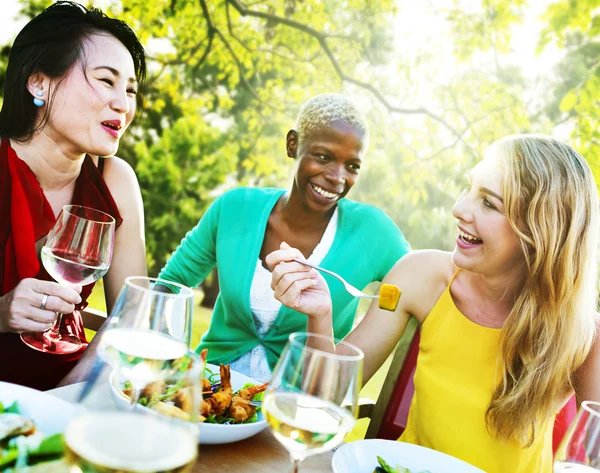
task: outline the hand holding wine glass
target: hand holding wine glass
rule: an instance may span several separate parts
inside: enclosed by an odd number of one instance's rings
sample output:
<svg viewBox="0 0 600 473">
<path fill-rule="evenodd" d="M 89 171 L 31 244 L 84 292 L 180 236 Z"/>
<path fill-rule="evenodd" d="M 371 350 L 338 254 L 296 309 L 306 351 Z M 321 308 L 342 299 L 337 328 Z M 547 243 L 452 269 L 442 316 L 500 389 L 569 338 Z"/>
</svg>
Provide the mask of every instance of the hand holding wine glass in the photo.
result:
<svg viewBox="0 0 600 473">
<path fill-rule="evenodd" d="M 114 242 L 115 222 L 114 218 L 103 212 L 87 207 L 75 205 L 68 205 L 63 207 L 53 228 L 49 233 L 41 252 L 42 263 L 50 276 L 62 285 L 69 286 L 80 286 L 89 284 L 98 280 L 108 271 L 112 257 Z M 75 310 L 72 317 L 63 317 L 63 313 L 58 313 L 54 325 L 49 331 L 42 333 L 25 333 L 20 336 L 26 344 L 39 351 L 57 354 L 68 354 L 81 349 L 82 342 L 72 328 L 82 326 L 79 313 Z M 40 309 L 45 309 L 50 295 L 43 294 Z"/>
<path fill-rule="evenodd" d="M 293 472 L 297 473 L 300 462 L 306 457 L 327 451 L 339 445 L 349 431 L 353 428 L 358 409 L 358 397 L 362 382 L 362 367 L 364 355 L 361 350 L 346 342 L 335 340 L 328 336 L 306 333 L 293 333 L 290 338 L 273 372 L 269 386 L 266 392 L 263 407 L 269 426 L 276 438 L 290 453 L 293 465 Z M 331 351 L 315 348 L 331 346 Z"/>
</svg>

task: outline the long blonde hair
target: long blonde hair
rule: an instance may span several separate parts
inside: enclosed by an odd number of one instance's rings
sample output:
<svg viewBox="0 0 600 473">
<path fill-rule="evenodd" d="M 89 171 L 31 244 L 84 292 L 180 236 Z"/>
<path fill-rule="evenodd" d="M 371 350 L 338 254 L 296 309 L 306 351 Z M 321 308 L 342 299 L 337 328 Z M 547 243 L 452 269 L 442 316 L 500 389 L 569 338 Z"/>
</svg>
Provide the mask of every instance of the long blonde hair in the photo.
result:
<svg viewBox="0 0 600 473">
<path fill-rule="evenodd" d="M 512 135 L 492 144 L 503 158 L 504 174 L 502 191 L 507 217 L 518 236 L 526 259 L 527 271 L 523 285 L 504 327 L 501 342 L 501 360 L 503 364 L 503 376 L 493 394 L 486 415 L 487 423 L 499 438 L 512 438 L 527 446 L 533 442 L 537 429 L 548 422 L 573 390 L 574 373 L 587 357 L 597 329 L 599 204 L 597 189 L 589 166 L 580 154 L 564 142 L 543 135 Z"/>
</svg>

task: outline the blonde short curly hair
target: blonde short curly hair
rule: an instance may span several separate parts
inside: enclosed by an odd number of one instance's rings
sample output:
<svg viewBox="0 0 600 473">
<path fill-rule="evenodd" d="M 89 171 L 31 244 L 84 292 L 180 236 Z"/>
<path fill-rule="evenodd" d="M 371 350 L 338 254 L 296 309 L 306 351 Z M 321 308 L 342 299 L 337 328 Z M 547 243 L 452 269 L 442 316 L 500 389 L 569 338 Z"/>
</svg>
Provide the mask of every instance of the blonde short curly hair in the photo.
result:
<svg viewBox="0 0 600 473">
<path fill-rule="evenodd" d="M 368 148 L 369 136 L 369 132 L 368 125 L 364 116 L 348 98 L 340 94 L 330 94 L 318 94 L 308 100 L 301 108 L 296 121 L 296 125 L 295 129 L 298 135 L 298 142 L 302 143 L 309 134 L 318 129 L 329 126 L 336 122 L 341 122 L 350 125 L 356 129 L 362 136 L 364 144 L 363 149 Z"/>
</svg>

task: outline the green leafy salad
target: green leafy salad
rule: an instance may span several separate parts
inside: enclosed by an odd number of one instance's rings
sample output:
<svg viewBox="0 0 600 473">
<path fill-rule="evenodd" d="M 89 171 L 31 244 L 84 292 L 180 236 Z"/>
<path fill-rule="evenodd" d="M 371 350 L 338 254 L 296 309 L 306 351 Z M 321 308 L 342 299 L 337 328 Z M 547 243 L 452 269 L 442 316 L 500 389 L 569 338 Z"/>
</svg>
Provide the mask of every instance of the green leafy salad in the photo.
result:
<svg viewBox="0 0 600 473">
<path fill-rule="evenodd" d="M 378 456 L 377 458 L 379 465 L 374 468 L 373 473 L 416 473 L 418 472 L 413 472 L 407 468 L 401 467 L 403 466 L 398 465 L 394 468 L 389 465 L 382 457 Z M 417 473 L 432 473 L 427 470 L 423 470 Z"/>
<path fill-rule="evenodd" d="M 63 434 L 57 434 L 46 436 L 37 430 L 33 421 L 21 415 L 21 410 L 17 401 L 6 407 L 0 402 L 0 472 L 6 473 L 20 470 L 25 467 L 33 466 L 28 472 L 41 471 L 50 472 L 52 467 L 49 462 L 53 462 L 62 458 L 64 454 Z"/>
<path fill-rule="evenodd" d="M 218 373 L 213 371 L 208 367 L 203 358 L 203 368 L 201 381 L 202 387 L 202 399 L 200 405 L 200 421 L 205 423 L 226 425 L 245 424 L 257 422 L 259 418 L 260 407 L 250 401 L 262 401 L 268 382 L 260 385 L 248 383 L 241 388 L 234 391 L 231 385 L 231 372 L 229 366 L 221 364 Z M 141 390 L 137 402 L 146 407 L 168 416 L 189 420 L 189 413 L 183 410 L 184 406 L 190 407 L 189 391 L 186 386 L 187 381 L 183 379 L 174 383 L 170 383 L 164 380 L 158 380 L 147 385 Z M 188 357 L 182 357 L 175 366 L 179 373 L 191 369 L 193 361 Z M 132 394 L 132 385 L 128 380 L 122 384 L 121 391 L 129 398 Z"/>
</svg>

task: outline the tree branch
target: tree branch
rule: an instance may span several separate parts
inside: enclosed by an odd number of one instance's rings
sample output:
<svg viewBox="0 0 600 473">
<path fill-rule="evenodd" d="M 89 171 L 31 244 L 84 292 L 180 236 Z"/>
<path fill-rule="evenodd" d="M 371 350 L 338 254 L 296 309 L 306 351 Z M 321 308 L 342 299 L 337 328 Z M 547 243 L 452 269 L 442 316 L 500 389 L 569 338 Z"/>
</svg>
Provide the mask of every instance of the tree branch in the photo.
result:
<svg viewBox="0 0 600 473">
<path fill-rule="evenodd" d="M 231 37 L 238 41 L 239 44 L 245 49 L 249 52 L 252 52 L 251 48 L 244 43 L 233 31 L 233 27 L 232 27 L 229 9 L 229 3 L 226 3 L 226 14 L 228 30 Z"/>
<path fill-rule="evenodd" d="M 251 48 L 240 38 L 234 33 L 229 10 L 229 3 L 226 3 L 226 13 L 229 35 L 237 41 L 244 49 L 250 53 L 260 52 L 261 53 L 268 53 L 281 58 L 290 62 L 312 62 L 318 55 L 317 53 L 312 57 L 308 59 L 301 58 L 296 55 L 293 57 L 287 56 L 273 49 L 257 48 Z"/>
<path fill-rule="evenodd" d="M 212 48 L 214 37 L 216 30 L 209 13 L 205 0 L 199 0 L 202 9 L 203 15 L 207 24 L 207 32 L 208 42 L 206 47 L 202 55 L 193 69 L 192 72 L 194 74 L 204 62 L 208 56 Z"/>
<path fill-rule="evenodd" d="M 206 50 L 202 58 L 200 63 L 204 60 L 210 50 L 210 46 L 212 45 L 212 38 L 215 34 L 219 37 L 229 52 L 237 67 L 241 81 L 248 91 L 252 94 L 254 98 L 262 104 L 277 111 L 282 112 L 281 109 L 273 105 L 262 100 L 246 78 L 243 66 L 232 47 L 223 34 L 213 23 L 208 10 L 205 0 L 199 0 L 203 13 L 208 25 L 209 31 L 209 46 Z M 196 66 L 194 70 L 198 69 Z"/>
<path fill-rule="evenodd" d="M 427 109 L 422 107 L 418 108 L 409 108 L 397 107 L 393 105 L 384 97 L 382 93 L 370 84 L 358 80 L 345 74 L 327 43 L 327 35 L 316 30 L 304 24 L 289 19 L 266 13 L 249 9 L 241 4 L 239 0 L 226 0 L 226 2 L 231 4 L 238 12 L 241 16 L 250 16 L 264 19 L 274 24 L 281 24 L 308 34 L 317 40 L 321 48 L 325 53 L 336 72 L 342 81 L 351 83 L 371 92 L 379 102 L 383 104 L 389 112 L 393 113 L 408 114 L 421 114 L 429 117 L 443 126 L 467 146 L 470 146 L 463 139 L 463 133 L 461 133 L 441 117 Z"/>
</svg>

